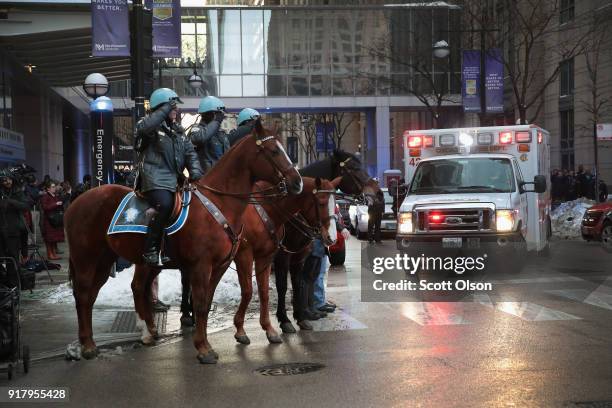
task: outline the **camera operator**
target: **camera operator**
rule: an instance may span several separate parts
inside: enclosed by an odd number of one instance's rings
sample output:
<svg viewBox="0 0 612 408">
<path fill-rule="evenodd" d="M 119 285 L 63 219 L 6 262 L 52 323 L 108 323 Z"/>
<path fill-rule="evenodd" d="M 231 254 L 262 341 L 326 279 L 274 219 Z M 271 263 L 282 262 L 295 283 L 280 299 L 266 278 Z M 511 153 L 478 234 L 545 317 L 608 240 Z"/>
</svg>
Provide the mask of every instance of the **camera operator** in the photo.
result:
<svg viewBox="0 0 612 408">
<path fill-rule="evenodd" d="M 26 229 L 23 216 L 23 213 L 29 209 L 29 205 L 21 190 L 14 187 L 14 180 L 10 177 L 6 175 L 0 175 L 0 257 L 12 257 L 18 264 L 21 244 L 21 236 Z M 10 286 L 17 286 L 18 273 L 11 262 L 7 262 L 8 282 Z"/>
</svg>

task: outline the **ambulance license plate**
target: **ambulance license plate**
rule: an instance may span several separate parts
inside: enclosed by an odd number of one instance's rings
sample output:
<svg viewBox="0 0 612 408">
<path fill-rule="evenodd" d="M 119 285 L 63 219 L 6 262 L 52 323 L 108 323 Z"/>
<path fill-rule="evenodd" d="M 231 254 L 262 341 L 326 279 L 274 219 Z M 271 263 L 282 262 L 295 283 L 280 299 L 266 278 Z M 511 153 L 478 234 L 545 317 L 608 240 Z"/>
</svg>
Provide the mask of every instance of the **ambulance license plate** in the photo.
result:
<svg viewBox="0 0 612 408">
<path fill-rule="evenodd" d="M 462 238 L 460 237 L 443 237 L 442 240 L 442 247 L 445 248 L 461 248 L 462 246 Z"/>
</svg>

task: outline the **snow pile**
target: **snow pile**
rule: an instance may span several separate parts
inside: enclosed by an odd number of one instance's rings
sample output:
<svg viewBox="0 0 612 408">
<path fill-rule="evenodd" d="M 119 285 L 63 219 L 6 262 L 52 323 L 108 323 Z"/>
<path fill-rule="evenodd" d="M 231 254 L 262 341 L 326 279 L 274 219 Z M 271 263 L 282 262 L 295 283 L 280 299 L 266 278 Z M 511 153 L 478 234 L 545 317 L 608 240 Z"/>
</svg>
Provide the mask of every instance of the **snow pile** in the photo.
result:
<svg viewBox="0 0 612 408">
<path fill-rule="evenodd" d="M 126 308 L 133 308 L 134 306 L 131 284 L 134 272 L 134 266 L 117 273 L 116 278 L 109 278 L 100 291 L 96 300 L 95 306 L 108 306 Z M 213 303 L 236 306 L 240 301 L 241 293 L 237 273 L 233 268 L 233 263 L 231 268 L 224 274 L 216 289 Z M 159 275 L 159 291 L 158 296 L 163 302 L 180 306 L 182 290 L 180 270 L 163 270 Z M 67 282 L 51 290 L 43 300 L 47 303 L 74 303 L 71 284 Z M 253 278 L 253 292 L 257 293 L 256 282 Z M 257 296 L 254 296 L 252 302 L 258 302 Z"/>
<path fill-rule="evenodd" d="M 577 239 L 581 238 L 581 224 L 585 211 L 596 203 L 594 201 L 585 198 L 581 198 L 576 200 L 562 203 L 551 212 L 551 218 L 553 235 L 566 239 Z"/>
</svg>

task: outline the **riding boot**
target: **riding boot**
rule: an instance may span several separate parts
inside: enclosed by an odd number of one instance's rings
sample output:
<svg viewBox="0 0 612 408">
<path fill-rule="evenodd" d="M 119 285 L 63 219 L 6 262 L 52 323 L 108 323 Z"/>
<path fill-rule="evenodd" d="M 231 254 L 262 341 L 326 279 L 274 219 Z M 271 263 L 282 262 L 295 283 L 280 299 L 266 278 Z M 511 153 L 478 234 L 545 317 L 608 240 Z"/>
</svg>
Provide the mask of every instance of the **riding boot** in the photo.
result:
<svg viewBox="0 0 612 408">
<path fill-rule="evenodd" d="M 147 265 L 154 267 L 160 267 L 164 265 L 161 261 L 159 249 L 163 231 L 163 223 L 157 215 L 152 217 L 148 225 L 148 230 L 145 239 L 145 247 L 143 257 L 143 259 Z"/>
<path fill-rule="evenodd" d="M 170 262 L 172 260 L 166 255 L 165 244 L 167 241 L 167 235 L 163 229 L 162 236 L 160 246 L 160 256 L 161 262 L 162 264 L 166 264 Z"/>
</svg>

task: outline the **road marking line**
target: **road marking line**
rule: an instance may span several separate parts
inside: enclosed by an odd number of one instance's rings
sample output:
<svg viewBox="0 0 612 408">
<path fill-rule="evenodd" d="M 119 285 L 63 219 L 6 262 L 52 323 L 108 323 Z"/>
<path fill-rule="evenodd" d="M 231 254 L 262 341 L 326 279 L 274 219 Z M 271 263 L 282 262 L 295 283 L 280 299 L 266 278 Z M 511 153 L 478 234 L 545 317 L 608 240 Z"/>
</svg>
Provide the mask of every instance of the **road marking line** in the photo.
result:
<svg viewBox="0 0 612 408">
<path fill-rule="evenodd" d="M 570 320 L 581 320 L 581 318 L 567 313 L 529 302 L 496 302 L 495 304 L 491 303 L 479 302 L 486 307 L 492 308 L 496 311 L 500 311 L 520 318 L 526 321 L 547 321 Z"/>
</svg>

